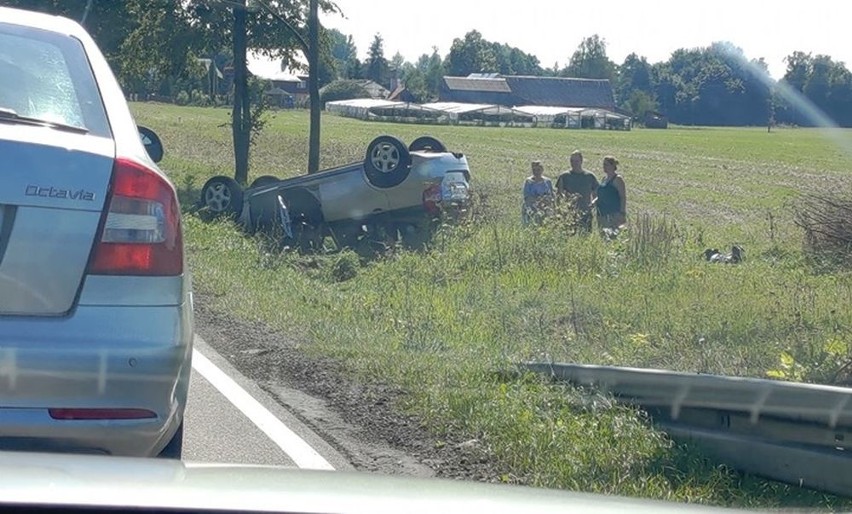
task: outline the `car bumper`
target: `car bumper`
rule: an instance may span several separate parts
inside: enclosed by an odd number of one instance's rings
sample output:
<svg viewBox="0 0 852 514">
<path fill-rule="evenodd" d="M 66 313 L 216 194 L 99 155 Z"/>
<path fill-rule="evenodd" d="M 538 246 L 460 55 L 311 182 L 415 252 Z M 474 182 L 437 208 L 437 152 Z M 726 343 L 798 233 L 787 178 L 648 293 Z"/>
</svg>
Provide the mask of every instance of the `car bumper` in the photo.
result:
<svg viewBox="0 0 852 514">
<path fill-rule="evenodd" d="M 191 370 L 192 311 L 190 302 L 177 306 L 79 306 L 72 316 L 54 319 L 17 317 L 0 319 L 0 449 L 40 450 L 101 453 L 130 456 L 149 456 L 158 454 L 171 438 L 182 421 Z M 103 419 L 53 419 L 50 409 L 141 409 L 150 413 L 143 419 L 113 419 L 110 413 Z"/>
</svg>

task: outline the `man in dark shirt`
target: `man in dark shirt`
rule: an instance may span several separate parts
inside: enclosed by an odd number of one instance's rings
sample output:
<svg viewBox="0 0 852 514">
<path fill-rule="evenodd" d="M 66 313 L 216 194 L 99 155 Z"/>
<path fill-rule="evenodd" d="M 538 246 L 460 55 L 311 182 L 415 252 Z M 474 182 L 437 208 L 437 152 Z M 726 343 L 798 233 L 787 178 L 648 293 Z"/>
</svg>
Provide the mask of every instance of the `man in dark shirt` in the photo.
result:
<svg viewBox="0 0 852 514">
<path fill-rule="evenodd" d="M 559 175 L 556 185 L 557 194 L 562 198 L 570 201 L 569 205 L 576 211 L 578 227 L 586 231 L 591 231 L 592 225 L 592 216 L 591 207 L 596 197 L 598 182 L 595 175 L 583 169 L 583 157 L 581 151 L 575 150 L 570 157 L 571 169 Z"/>
</svg>

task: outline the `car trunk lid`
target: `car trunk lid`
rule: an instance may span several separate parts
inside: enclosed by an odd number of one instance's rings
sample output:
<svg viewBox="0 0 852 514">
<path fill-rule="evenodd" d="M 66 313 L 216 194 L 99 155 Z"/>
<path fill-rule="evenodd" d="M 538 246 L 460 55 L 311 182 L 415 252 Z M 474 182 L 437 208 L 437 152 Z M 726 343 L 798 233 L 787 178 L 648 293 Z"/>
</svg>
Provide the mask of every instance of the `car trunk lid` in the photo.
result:
<svg viewBox="0 0 852 514">
<path fill-rule="evenodd" d="M 0 124 L 0 221 L 0 306 L 0 315 L 25 315 L 52 316 L 65 314 L 73 307 L 85 273 L 94 241 L 98 231 L 113 169 L 115 146 L 111 139 L 91 135 L 57 131 L 51 128 Z"/>
</svg>

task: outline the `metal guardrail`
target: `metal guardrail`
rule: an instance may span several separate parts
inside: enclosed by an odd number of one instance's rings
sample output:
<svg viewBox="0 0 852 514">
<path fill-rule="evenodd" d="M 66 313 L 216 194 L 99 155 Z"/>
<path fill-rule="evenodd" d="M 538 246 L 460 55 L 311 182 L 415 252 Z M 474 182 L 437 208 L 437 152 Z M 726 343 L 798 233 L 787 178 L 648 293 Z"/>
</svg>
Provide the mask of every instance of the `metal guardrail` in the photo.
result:
<svg viewBox="0 0 852 514">
<path fill-rule="evenodd" d="M 788 483 L 852 497 L 852 389 L 840 387 L 714 375 L 682 373 L 662 370 L 554 363 L 524 363 L 522 368 L 563 381 L 613 394 L 616 398 L 639 406 L 646 410 L 657 425 L 675 439 L 694 443 L 732 468 Z"/>
</svg>

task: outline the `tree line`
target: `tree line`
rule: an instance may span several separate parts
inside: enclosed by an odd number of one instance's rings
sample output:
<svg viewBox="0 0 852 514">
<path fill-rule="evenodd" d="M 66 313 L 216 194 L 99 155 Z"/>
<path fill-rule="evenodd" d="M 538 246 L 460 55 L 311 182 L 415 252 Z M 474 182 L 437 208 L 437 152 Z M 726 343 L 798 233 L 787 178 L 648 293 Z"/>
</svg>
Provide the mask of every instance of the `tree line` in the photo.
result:
<svg viewBox="0 0 852 514">
<path fill-rule="evenodd" d="M 376 34 L 363 61 L 358 59 L 358 50 L 351 36 L 334 29 L 320 29 L 319 86 L 342 80 L 371 79 L 389 88 L 395 83 L 403 83 L 416 102 L 437 100 L 442 76 L 481 73 L 610 79 L 618 107 L 639 117 L 647 111 L 660 111 L 674 123 L 700 125 L 766 125 L 770 123 L 809 125 L 817 123 L 808 106 L 815 106 L 840 126 L 852 126 L 852 75 L 843 62 L 834 61 L 830 56 L 797 51 L 786 58 L 787 70 L 780 82 L 770 78 L 764 59 L 748 59 L 738 47 L 721 41 L 702 48 L 678 49 L 665 62 L 651 63 L 638 53 L 629 54 L 620 65 L 608 58 L 606 42 L 596 34 L 583 39 L 564 65 L 543 66 L 536 56 L 505 44 L 486 40 L 476 29 L 453 41 L 449 52 L 443 56 L 435 48 L 409 63 L 398 53 L 387 59 L 381 34 Z M 162 97 L 173 101 L 206 103 L 226 100 L 231 87 L 227 80 L 218 82 L 207 62 L 224 71 L 233 67 L 233 21 L 229 2 L 217 0 L 129 0 L 114 2 L 79 0 L 0 0 L 2 4 L 44 11 L 81 19 L 103 50 L 128 94 Z M 268 0 L 260 3 L 267 8 L 249 13 L 244 24 L 249 47 L 268 57 L 281 59 L 283 69 L 297 65 L 299 45 L 294 33 L 306 32 L 308 0 Z M 333 13 L 338 9 L 330 0 L 321 0 L 319 9 Z M 263 85 L 248 88 L 260 99 Z M 343 95 L 364 94 L 351 86 Z M 281 27 L 284 18 L 292 30 Z"/>
<path fill-rule="evenodd" d="M 454 40 L 448 54 L 443 59 L 436 49 L 422 55 L 413 63 L 405 61 L 398 53 L 389 62 L 384 56 L 383 41 L 379 33 L 375 36 L 364 62 L 359 62 L 353 38 L 333 29 L 327 32 L 331 47 L 328 79 L 370 79 L 389 87 L 392 76 L 400 80 L 418 103 L 437 99 L 443 75 L 462 76 L 477 73 L 606 79 L 611 81 L 617 105 L 627 112 L 640 116 L 649 111 L 659 111 L 677 124 L 728 126 L 763 126 L 780 123 L 808 126 L 818 123 L 807 106 L 815 106 L 840 126 L 852 127 L 852 75 L 845 65 L 825 55 L 815 55 L 798 51 L 785 58 L 787 70 L 780 82 L 771 79 L 764 59 L 748 59 L 740 48 L 726 42 L 716 42 L 706 47 L 675 50 L 667 61 L 652 64 L 644 57 L 632 52 L 618 65 L 607 56 L 605 40 L 597 35 L 585 37 L 564 66 L 543 67 L 535 56 L 504 44 L 486 41 L 476 29 Z"/>
</svg>

